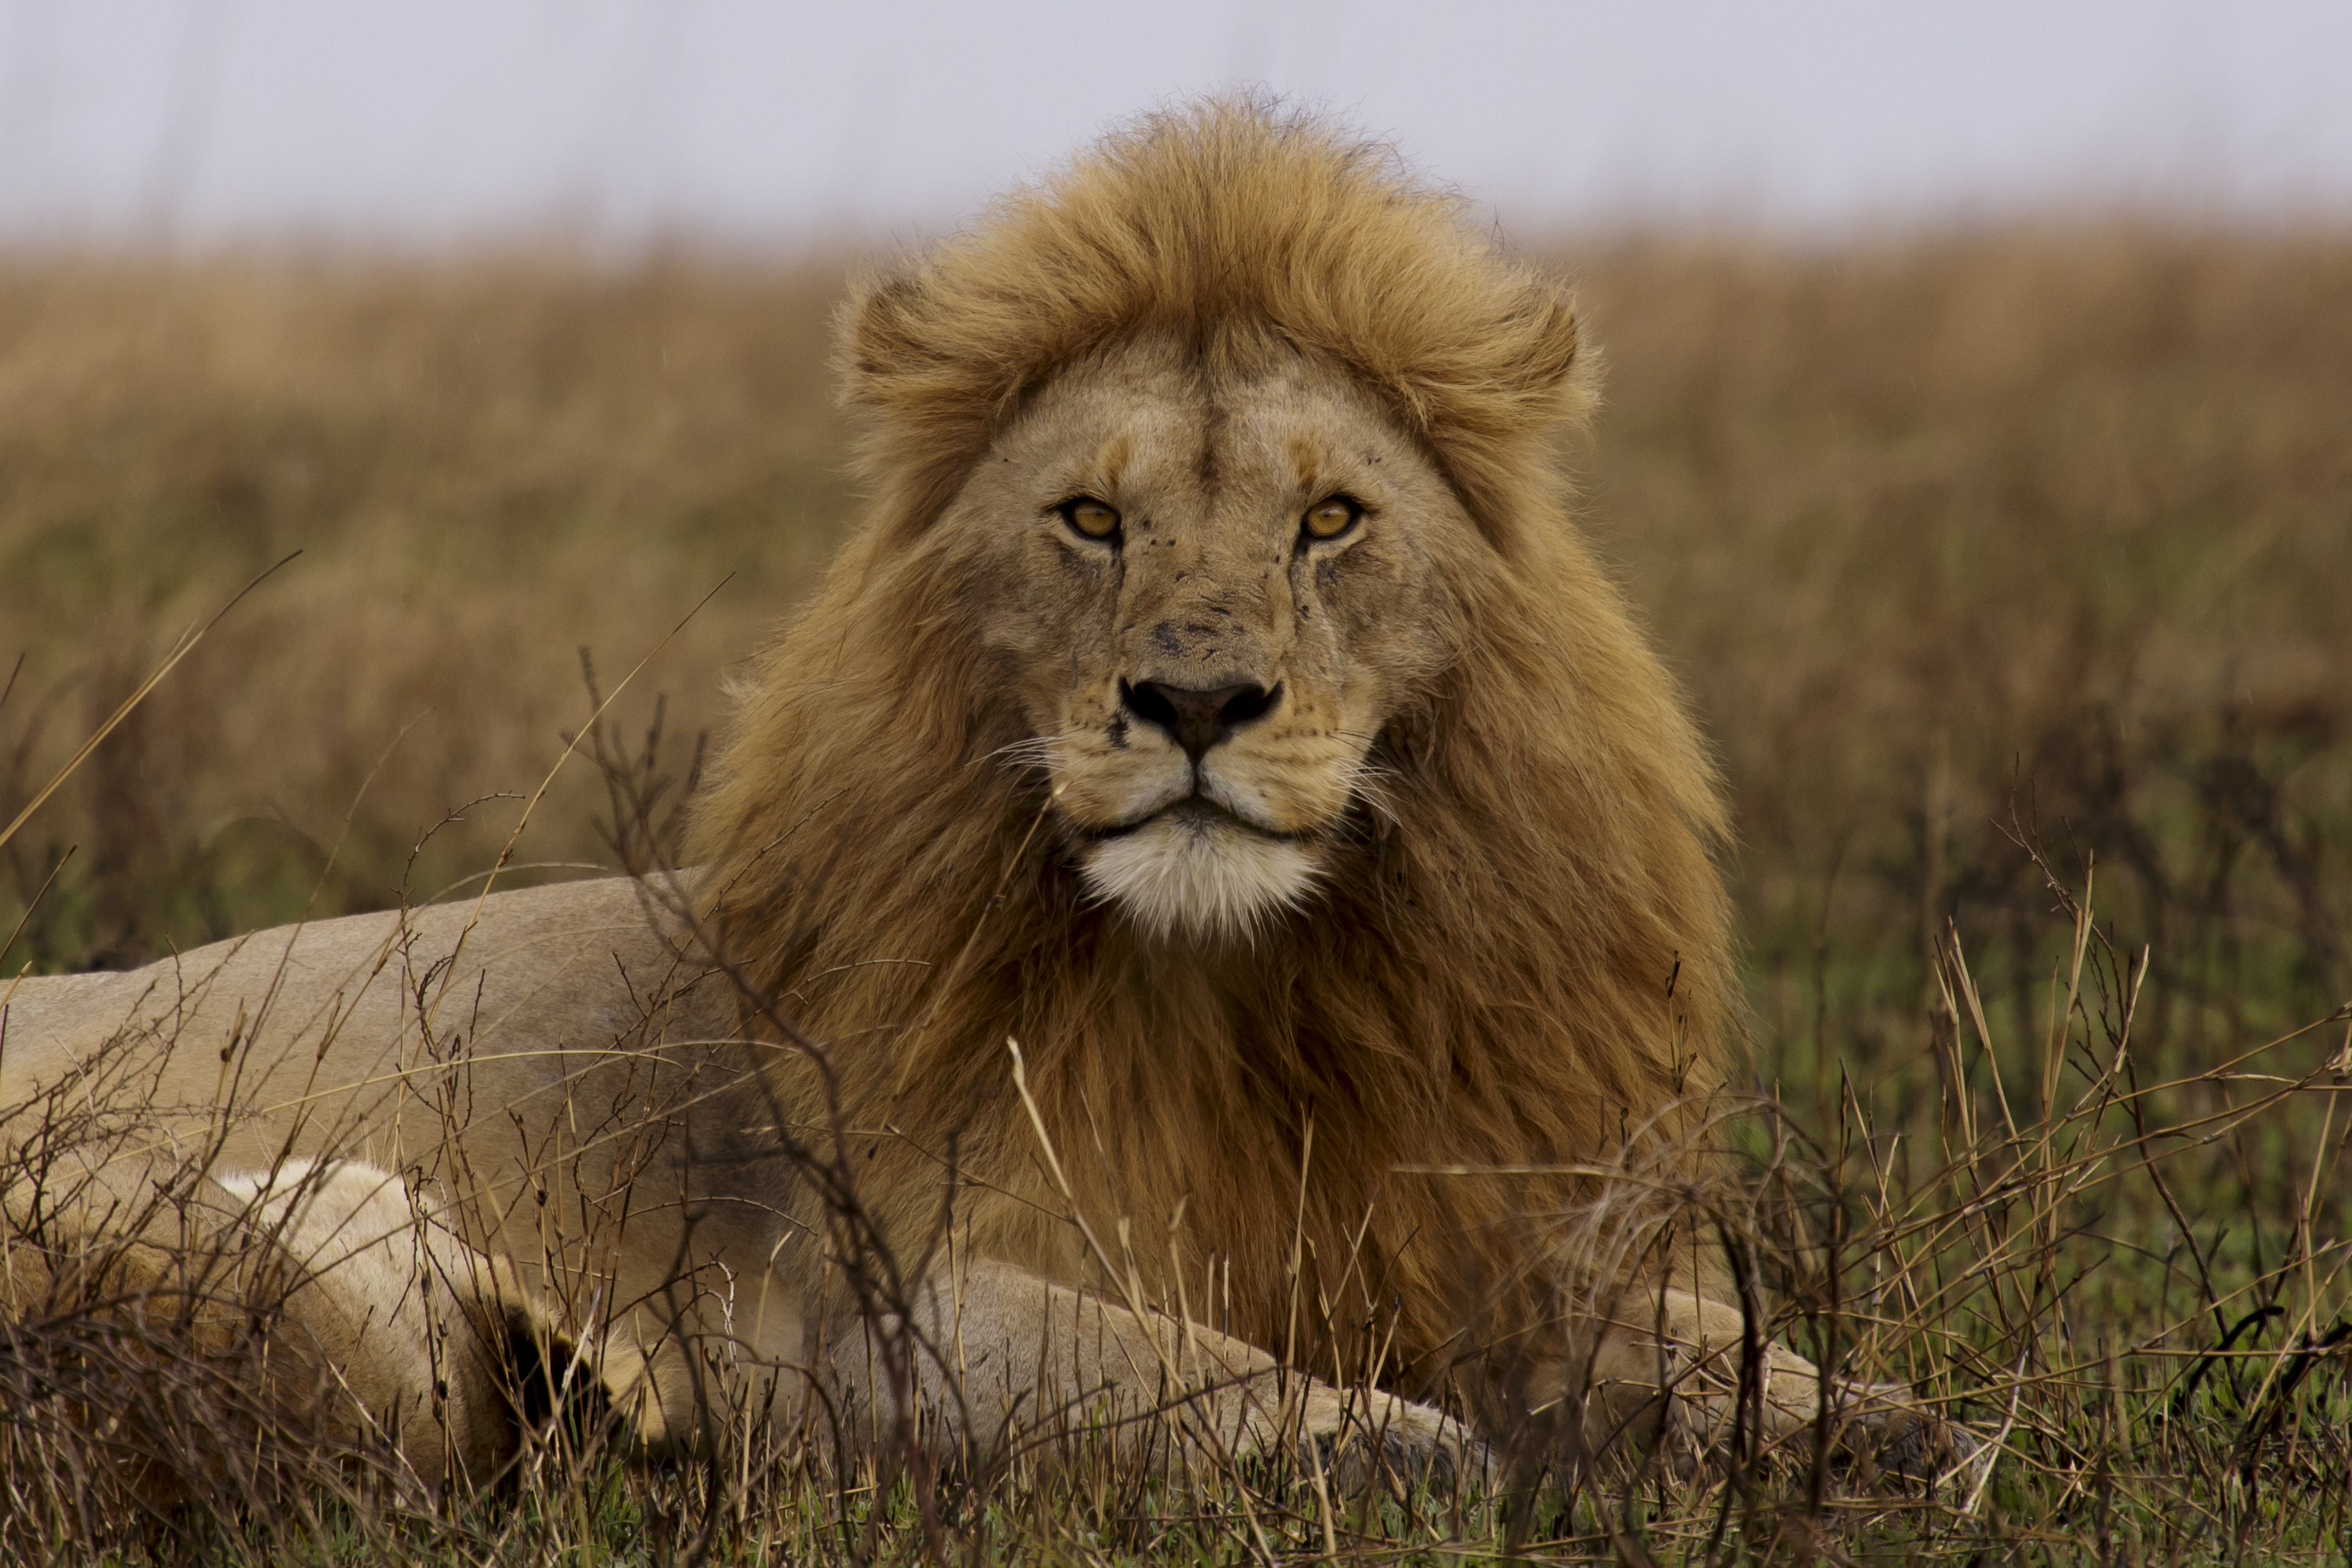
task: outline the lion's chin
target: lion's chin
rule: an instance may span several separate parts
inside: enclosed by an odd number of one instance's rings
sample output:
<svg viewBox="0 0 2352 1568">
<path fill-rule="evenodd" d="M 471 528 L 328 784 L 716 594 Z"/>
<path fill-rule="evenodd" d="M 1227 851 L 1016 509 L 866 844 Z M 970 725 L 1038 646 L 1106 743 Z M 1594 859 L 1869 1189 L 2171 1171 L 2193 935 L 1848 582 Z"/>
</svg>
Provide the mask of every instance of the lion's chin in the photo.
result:
<svg viewBox="0 0 2352 1568">
<path fill-rule="evenodd" d="M 1301 902 L 1311 891 L 1322 870 L 1315 850 L 1297 842 L 1255 832 L 1236 822 L 1187 812 L 1170 812 L 1091 848 L 1083 863 L 1083 874 L 1097 895 L 1123 908 L 1140 928 L 1158 937 L 1246 938 L 1270 915 Z"/>
</svg>

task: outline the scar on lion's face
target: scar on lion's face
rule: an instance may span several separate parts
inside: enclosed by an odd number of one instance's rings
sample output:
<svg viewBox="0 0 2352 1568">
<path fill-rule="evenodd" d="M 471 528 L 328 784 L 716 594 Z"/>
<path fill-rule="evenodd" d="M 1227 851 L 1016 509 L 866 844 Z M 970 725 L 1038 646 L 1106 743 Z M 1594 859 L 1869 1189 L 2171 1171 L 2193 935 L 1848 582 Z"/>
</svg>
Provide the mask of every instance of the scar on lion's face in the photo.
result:
<svg viewBox="0 0 2352 1568">
<path fill-rule="evenodd" d="M 961 580 L 1018 584 L 1018 592 L 987 609 L 987 642 L 1029 676 L 1019 695 L 1033 741 L 1022 759 L 1045 768 L 1069 850 L 1094 892 L 1158 936 L 1185 939 L 1245 937 L 1278 910 L 1307 902 L 1350 843 L 1349 816 L 1381 808 L 1374 743 L 1397 706 L 1457 652 L 1433 643 L 1451 619 L 1432 599 L 1446 559 L 1487 549 L 1442 475 L 1342 366 L 1287 346 L 1204 370 L 1181 345 L 1142 339 L 1063 372 L 1001 437 L 953 505 L 948 533 L 996 558 Z"/>
</svg>

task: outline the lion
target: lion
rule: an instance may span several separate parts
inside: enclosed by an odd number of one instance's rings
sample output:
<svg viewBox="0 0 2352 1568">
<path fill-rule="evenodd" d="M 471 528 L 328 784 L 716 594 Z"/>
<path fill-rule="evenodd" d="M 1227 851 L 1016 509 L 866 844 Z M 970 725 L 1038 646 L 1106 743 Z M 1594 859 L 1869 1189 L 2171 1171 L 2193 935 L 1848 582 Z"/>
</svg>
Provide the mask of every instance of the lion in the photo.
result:
<svg viewBox="0 0 2352 1568">
<path fill-rule="evenodd" d="M 20 981 L 5 1014 L 7 1082 L 80 1103 L 94 1076 L 138 1086 L 97 1150 L 12 1173 L 12 1215 L 59 1181 L 150 1191 L 200 1150 L 225 1194 L 267 1194 L 296 1160 L 344 1174 L 310 1197 L 304 1233 L 341 1188 L 406 1195 L 436 1244 L 403 1252 L 474 1371 L 453 1380 L 389 1317 L 394 1269 L 338 1269 L 292 1228 L 274 1239 L 319 1281 L 286 1318 L 327 1363 L 367 1366 L 368 1410 L 428 1485 L 481 1481 L 514 1450 L 498 1349 L 523 1338 L 599 1388 L 648 1447 L 703 1445 L 755 1428 L 985 1468 L 1092 1431 L 1156 1465 L 1289 1449 L 1350 1485 L 1378 1470 L 1485 1475 L 1499 1455 L 1581 1465 L 1615 1446 L 1780 1440 L 1829 1424 L 1908 1470 L 1932 1470 L 1965 1439 L 1897 1389 L 1843 1385 L 1755 1333 L 1698 1222 L 1669 1200 L 1704 1187 L 1737 1026 L 1732 925 L 1716 857 L 1728 829 L 1715 768 L 1678 691 L 1570 516 L 1558 450 L 1594 404 L 1593 357 L 1563 286 L 1473 228 L 1459 200 L 1320 120 L 1222 99 L 1139 120 L 954 238 L 866 278 L 839 317 L 837 369 L 872 503 L 815 595 L 751 666 L 693 820 L 688 873 L 558 885 L 247 937 L 132 974 Z M 69 1253 L 97 1219 L 43 1243 Z"/>
</svg>

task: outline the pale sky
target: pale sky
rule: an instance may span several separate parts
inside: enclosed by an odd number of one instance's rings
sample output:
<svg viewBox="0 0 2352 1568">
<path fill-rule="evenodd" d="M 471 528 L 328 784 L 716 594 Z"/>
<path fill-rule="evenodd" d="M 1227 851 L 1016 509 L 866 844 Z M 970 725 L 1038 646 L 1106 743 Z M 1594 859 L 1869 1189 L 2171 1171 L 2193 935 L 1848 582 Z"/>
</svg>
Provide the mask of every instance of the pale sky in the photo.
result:
<svg viewBox="0 0 2352 1568">
<path fill-rule="evenodd" d="M 673 235 L 790 246 L 841 238 L 908 237 L 955 225 L 1005 183 L 1035 174 L 1124 115 L 1193 93 L 1254 84 L 1332 110 L 1488 204 L 1508 227 L 1681 219 L 1812 229 L 2100 204 L 2352 219 L 2352 0 L 1268 0 L 1145 5 L 1106 0 L 0 0 L 0 241 L 205 246 L 296 239 L 432 247 L 555 233 L 622 246 Z"/>
</svg>

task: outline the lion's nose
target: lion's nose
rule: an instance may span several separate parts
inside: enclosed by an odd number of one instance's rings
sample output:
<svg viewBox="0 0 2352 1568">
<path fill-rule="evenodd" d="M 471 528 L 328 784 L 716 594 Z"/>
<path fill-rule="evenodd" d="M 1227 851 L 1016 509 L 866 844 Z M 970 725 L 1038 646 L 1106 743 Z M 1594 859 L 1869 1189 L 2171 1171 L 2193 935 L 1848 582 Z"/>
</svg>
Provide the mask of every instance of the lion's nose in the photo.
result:
<svg viewBox="0 0 2352 1568">
<path fill-rule="evenodd" d="M 1166 733 L 1197 763 L 1211 747 L 1226 739 L 1234 730 L 1264 716 L 1276 705 L 1282 689 L 1279 684 L 1270 690 L 1257 685 L 1235 685 L 1209 689 L 1186 688 L 1151 681 L 1131 684 L 1121 681 L 1121 697 L 1127 709 Z"/>
</svg>

